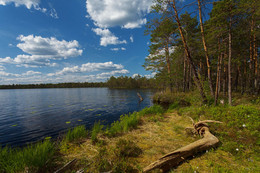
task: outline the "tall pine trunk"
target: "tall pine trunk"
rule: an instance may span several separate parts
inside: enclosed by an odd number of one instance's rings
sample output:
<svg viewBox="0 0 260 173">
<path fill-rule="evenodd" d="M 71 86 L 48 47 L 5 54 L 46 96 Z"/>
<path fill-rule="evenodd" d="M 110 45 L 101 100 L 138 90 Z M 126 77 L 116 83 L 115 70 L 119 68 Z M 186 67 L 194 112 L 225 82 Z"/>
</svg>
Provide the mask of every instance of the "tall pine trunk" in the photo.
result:
<svg viewBox="0 0 260 173">
<path fill-rule="evenodd" d="M 207 101 L 206 95 L 205 94 L 201 83 L 198 76 L 198 73 L 195 67 L 194 63 L 190 54 L 189 48 L 188 48 L 186 40 L 184 36 L 181 24 L 179 18 L 177 10 L 175 5 L 175 1 L 173 1 L 172 7 L 173 7 L 175 14 L 175 18 L 178 25 L 178 28 L 182 39 L 183 45 L 184 46 L 186 55 L 190 65 L 193 72 L 195 84 L 196 84 L 199 90 L 199 91 L 204 103 L 208 102 Z"/>
<path fill-rule="evenodd" d="M 222 58 L 221 48 L 220 41 L 218 41 L 219 56 L 218 57 L 217 73 L 216 83 L 215 98 L 215 105 L 217 105 L 218 98 L 219 94 L 220 82 L 220 77 L 221 73 L 219 72 L 221 72 Z"/>
<path fill-rule="evenodd" d="M 201 4 L 201 0 L 198 0 L 199 14 L 200 24 L 202 39 L 204 49 L 205 53 L 206 61 L 207 65 L 207 69 L 208 81 L 210 89 L 211 95 L 213 97 L 214 97 L 214 93 L 213 88 L 211 76 L 211 70 L 209 58 L 207 47 L 205 39 L 204 30 L 202 19 Z"/>
<path fill-rule="evenodd" d="M 183 92 L 185 92 L 186 88 L 186 56 L 184 51 L 184 57 L 183 64 L 184 62 L 183 71 Z"/>
<path fill-rule="evenodd" d="M 232 38 L 231 33 L 232 21 L 232 17 L 230 17 L 229 24 L 229 31 L 228 35 L 229 39 L 228 38 L 229 42 L 229 49 L 228 64 L 228 99 L 229 105 L 232 105 L 232 87 L 231 89 L 232 85 L 231 70 L 231 65 L 232 49 Z"/>
</svg>

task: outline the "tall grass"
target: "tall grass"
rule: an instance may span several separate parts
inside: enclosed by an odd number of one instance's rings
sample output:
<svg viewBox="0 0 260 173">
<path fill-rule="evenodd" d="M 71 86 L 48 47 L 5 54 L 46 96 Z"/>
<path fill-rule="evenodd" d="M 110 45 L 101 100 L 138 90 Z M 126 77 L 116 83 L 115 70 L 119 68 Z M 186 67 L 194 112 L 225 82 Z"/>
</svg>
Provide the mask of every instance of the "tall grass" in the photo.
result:
<svg viewBox="0 0 260 173">
<path fill-rule="evenodd" d="M 70 142 L 77 141 L 86 137 L 87 135 L 87 131 L 84 125 L 80 125 L 82 126 L 78 126 L 73 129 L 70 129 L 66 134 L 64 139 L 66 142 Z"/>
<path fill-rule="evenodd" d="M 104 125 L 101 125 L 100 120 L 99 122 L 95 122 L 91 132 L 91 138 L 92 142 L 97 142 L 98 138 L 97 137 L 100 132 L 102 132 L 102 131 L 104 127 Z"/>
<path fill-rule="evenodd" d="M 50 142 L 50 140 L 46 140 L 33 145 L 30 145 L 22 149 L 16 148 L 17 149 L 12 149 L 7 147 L 3 148 L 0 148 L 0 172 L 12 173 L 19 172 L 24 172 L 26 168 L 29 172 L 33 172 L 44 171 L 44 169 L 47 169 L 48 165 L 53 158 L 54 156 L 55 149 L 53 143 Z"/>
<path fill-rule="evenodd" d="M 106 133 L 107 135 L 111 137 L 116 135 L 116 134 L 129 131 L 131 129 L 136 128 L 138 124 L 140 121 L 140 115 L 136 112 L 133 113 L 128 115 L 123 115 L 121 116 L 119 121 L 116 121 L 110 125 L 111 126 L 107 128 Z"/>
</svg>

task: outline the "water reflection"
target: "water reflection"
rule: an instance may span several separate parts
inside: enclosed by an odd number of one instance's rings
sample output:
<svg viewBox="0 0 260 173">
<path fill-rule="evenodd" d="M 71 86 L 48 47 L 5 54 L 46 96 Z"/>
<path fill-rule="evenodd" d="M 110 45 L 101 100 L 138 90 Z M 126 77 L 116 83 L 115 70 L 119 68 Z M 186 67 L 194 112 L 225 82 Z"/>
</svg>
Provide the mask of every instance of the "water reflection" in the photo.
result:
<svg viewBox="0 0 260 173">
<path fill-rule="evenodd" d="M 0 142 L 3 146 L 7 144 L 13 146 L 22 145 L 26 143 L 42 139 L 48 136 L 56 137 L 61 133 L 67 130 L 68 128 L 83 124 L 90 129 L 94 122 L 99 120 L 108 124 L 118 119 L 123 114 L 143 109 L 143 108 L 152 104 L 150 97 L 151 97 L 153 92 L 150 90 L 133 90 L 98 88 L 74 88 L 72 89 L 36 89 L 14 90 L 0 90 Z M 140 103 L 136 94 L 138 91 L 144 99 L 144 101 Z"/>
</svg>

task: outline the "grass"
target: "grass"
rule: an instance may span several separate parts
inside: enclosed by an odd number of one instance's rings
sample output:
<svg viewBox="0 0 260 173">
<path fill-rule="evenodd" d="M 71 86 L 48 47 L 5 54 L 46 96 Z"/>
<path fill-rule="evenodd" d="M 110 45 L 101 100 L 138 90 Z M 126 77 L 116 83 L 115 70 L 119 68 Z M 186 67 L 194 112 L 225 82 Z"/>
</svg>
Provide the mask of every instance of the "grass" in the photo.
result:
<svg viewBox="0 0 260 173">
<path fill-rule="evenodd" d="M 95 122 L 91 132 L 91 139 L 93 143 L 94 141 L 94 143 L 98 141 L 98 134 L 101 133 L 104 127 L 104 125 L 101 125 L 100 120 L 99 122 Z"/>
<path fill-rule="evenodd" d="M 45 140 L 42 142 L 40 142 L 34 145 L 30 145 L 24 148 L 20 149 L 19 148 L 13 149 L 7 147 L 3 148 L 0 149 L 0 172 L 5 172 L 9 173 L 22 172 L 26 169 L 30 172 L 34 172 L 47 171 L 48 166 L 51 162 L 54 157 L 55 149 L 54 145 L 53 144 L 50 140 Z"/>
<path fill-rule="evenodd" d="M 86 129 L 84 125 L 80 125 L 82 126 L 78 126 L 73 129 L 69 129 L 69 130 L 66 134 L 64 138 L 64 141 L 67 142 L 71 142 L 80 140 L 86 138 L 87 134 L 88 134 Z"/>
</svg>

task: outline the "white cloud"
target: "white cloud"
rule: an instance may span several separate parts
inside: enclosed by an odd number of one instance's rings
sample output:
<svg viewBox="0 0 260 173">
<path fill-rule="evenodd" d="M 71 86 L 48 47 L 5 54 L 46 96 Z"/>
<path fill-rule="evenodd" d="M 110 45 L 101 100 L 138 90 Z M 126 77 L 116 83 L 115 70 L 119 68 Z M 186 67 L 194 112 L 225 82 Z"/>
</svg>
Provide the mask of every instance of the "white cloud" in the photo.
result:
<svg viewBox="0 0 260 173">
<path fill-rule="evenodd" d="M 115 51 L 119 51 L 120 50 L 125 51 L 127 49 L 123 47 L 119 48 L 112 48 L 109 50 Z"/>
<path fill-rule="evenodd" d="M 42 8 L 39 6 L 40 0 L 0 0 L 0 5 L 4 5 L 3 6 L 13 3 L 14 3 L 15 7 L 24 6 L 28 9 L 32 9 L 32 8 L 34 9 L 42 12 L 45 13 L 47 12 L 47 9 L 46 8 Z"/>
<path fill-rule="evenodd" d="M 4 66 L 0 65 L 0 71 L 2 71 L 6 69 Z"/>
<path fill-rule="evenodd" d="M 94 28 L 96 29 L 92 29 L 97 35 L 101 36 L 100 43 L 101 46 L 114 45 L 121 44 L 125 44 L 127 43 L 126 40 L 124 40 L 120 41 L 118 37 L 117 37 L 108 29 Z"/>
<path fill-rule="evenodd" d="M 53 37 L 49 38 L 44 38 L 40 36 L 36 36 L 32 35 L 26 36 L 20 35 L 17 39 L 21 41 L 21 43 L 17 44 L 18 49 L 19 48 L 29 55 L 21 54 L 23 55 L 18 55 L 13 59 L 9 57 L 4 58 L 0 58 L 0 63 L 2 63 L 17 64 L 18 66 L 33 67 L 51 66 L 55 66 L 58 64 L 54 63 L 51 63 L 51 60 L 58 60 L 65 59 L 82 55 L 83 50 L 79 49 L 79 44 L 76 40 L 70 41 L 66 41 L 64 40 L 60 41 Z"/>
<path fill-rule="evenodd" d="M 31 76 L 35 76 L 43 74 L 40 72 L 32 71 L 28 71 L 24 73 L 20 74 L 10 73 L 4 71 L 0 71 L 0 77 L 4 77 L 2 76 L 7 77 L 16 77 Z"/>
<path fill-rule="evenodd" d="M 33 8 L 38 9 L 39 7 L 40 0 L 0 0 L 0 5 L 5 5 L 3 6 L 10 4 L 10 3 L 14 3 L 16 7 L 23 6 L 21 5 L 27 6 L 25 7 L 29 9 Z"/>
<path fill-rule="evenodd" d="M 148 75 L 143 75 L 147 78 L 153 78 L 157 73 L 158 72 L 154 72 Z"/>
<path fill-rule="evenodd" d="M 149 54 L 148 57 L 145 58 L 148 59 L 158 56 L 165 56 L 165 49 L 164 48 L 160 50 L 159 50 L 154 54 Z M 169 54 L 175 53 L 174 52 L 175 48 L 176 47 L 172 46 L 170 47 L 169 48 Z"/>
<path fill-rule="evenodd" d="M 137 74 L 133 74 L 132 77 L 133 78 L 140 76 L 142 75 L 140 75 L 136 73 Z"/>
<path fill-rule="evenodd" d="M 80 66 L 67 67 L 63 68 L 63 70 L 53 73 L 46 74 L 36 71 L 29 71 L 19 74 L 8 73 L 3 71 L 0 71 L 0 83 L 3 84 L 24 84 L 47 83 L 51 83 L 74 82 L 98 82 L 103 81 L 107 79 L 112 76 L 118 76 L 128 74 L 129 72 L 128 70 L 124 69 L 124 66 L 120 64 L 115 64 L 112 62 L 106 62 L 102 63 L 89 63 L 83 64 Z M 95 74 L 90 74 L 86 75 L 86 72 L 92 72 Z"/>
<path fill-rule="evenodd" d="M 2 71 L 0 71 L 0 77 L 4 77 L 2 76 L 7 77 L 18 77 L 21 75 L 17 74 L 9 73 Z"/>
<path fill-rule="evenodd" d="M 26 72 L 21 75 L 26 76 L 40 75 L 43 74 L 41 72 L 29 71 Z"/>
<path fill-rule="evenodd" d="M 53 8 L 49 11 L 49 15 L 54 18 L 57 19 L 59 18 L 57 13 L 55 9 Z"/>
<path fill-rule="evenodd" d="M 152 72 L 151 74 L 145 75 L 144 76 L 144 77 L 148 78 L 152 78 L 158 73 L 156 72 Z M 138 76 L 142 77 L 143 75 L 137 74 L 138 73 L 134 74 L 133 73 L 132 78 L 138 77 Z"/>
<path fill-rule="evenodd" d="M 50 10 L 48 10 L 45 8 L 41 8 L 40 5 L 40 1 L 42 0 L 0 0 L 0 5 L 6 6 L 7 5 L 14 3 L 15 7 L 25 6 L 28 9 L 34 9 L 42 12 L 56 19 L 58 19 L 58 15 L 55 9 L 51 7 Z M 50 2 L 49 5 L 50 6 L 51 6 Z"/>
<path fill-rule="evenodd" d="M 130 36 L 130 40 L 133 44 L 134 40 L 133 36 Z"/>
<path fill-rule="evenodd" d="M 153 3 L 153 0 L 86 0 L 86 3 L 87 11 L 90 17 L 95 23 L 98 26 L 104 28 L 116 26 L 120 26 L 124 28 L 137 28 L 146 23 L 146 18 L 144 18 L 145 14 L 149 12 L 150 8 Z"/>
<path fill-rule="evenodd" d="M 104 71 L 114 71 L 123 70 L 124 66 L 120 64 L 114 64 L 114 63 L 110 61 L 111 62 L 99 63 L 89 63 L 83 64 L 80 66 L 67 67 L 63 68 L 64 69 L 60 71 L 55 73 L 49 73 L 48 76 L 54 76 L 63 75 L 71 73 L 83 73 L 87 72 Z"/>
</svg>

